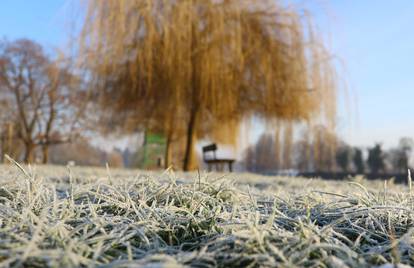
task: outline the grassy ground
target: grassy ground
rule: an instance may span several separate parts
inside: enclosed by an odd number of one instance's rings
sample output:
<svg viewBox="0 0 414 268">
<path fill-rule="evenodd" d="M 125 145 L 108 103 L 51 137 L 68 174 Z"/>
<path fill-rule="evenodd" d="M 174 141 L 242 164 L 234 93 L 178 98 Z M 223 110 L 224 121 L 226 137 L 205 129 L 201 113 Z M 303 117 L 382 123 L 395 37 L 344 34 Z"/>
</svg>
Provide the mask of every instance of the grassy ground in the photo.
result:
<svg viewBox="0 0 414 268">
<path fill-rule="evenodd" d="M 114 170 L 44 166 L 34 168 L 11 166 L 0 166 L 0 266 L 29 267 L 60 267 L 83 266 L 116 267 L 186 267 L 368 267 L 374 266 L 387 267 L 414 265 L 414 200 L 409 186 L 380 181 L 370 182 L 357 178 L 342 182 L 313 179 L 273 177 L 265 177 L 249 174 L 224 174 L 156 172 L 149 173 L 133 170 Z"/>
</svg>

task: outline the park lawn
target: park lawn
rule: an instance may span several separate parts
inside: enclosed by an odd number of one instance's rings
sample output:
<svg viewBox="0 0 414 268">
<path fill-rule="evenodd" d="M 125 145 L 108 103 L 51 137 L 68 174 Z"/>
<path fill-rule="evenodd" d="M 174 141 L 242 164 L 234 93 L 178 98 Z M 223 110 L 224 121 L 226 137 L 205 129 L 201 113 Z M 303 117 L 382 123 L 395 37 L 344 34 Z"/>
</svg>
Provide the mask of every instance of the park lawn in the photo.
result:
<svg viewBox="0 0 414 268">
<path fill-rule="evenodd" d="M 414 200 L 409 185 L 396 185 L 391 181 L 367 181 L 359 177 L 341 181 L 327 181 L 294 177 L 268 177 L 245 173 L 175 173 L 171 170 L 150 172 L 137 170 L 47 166 L 26 167 L 16 164 L 0 166 L 0 266 L 29 267 L 76 267 L 80 266 L 119 267 L 246 267 L 368 267 L 377 266 L 390 267 L 389 263 L 414 266 Z"/>
</svg>

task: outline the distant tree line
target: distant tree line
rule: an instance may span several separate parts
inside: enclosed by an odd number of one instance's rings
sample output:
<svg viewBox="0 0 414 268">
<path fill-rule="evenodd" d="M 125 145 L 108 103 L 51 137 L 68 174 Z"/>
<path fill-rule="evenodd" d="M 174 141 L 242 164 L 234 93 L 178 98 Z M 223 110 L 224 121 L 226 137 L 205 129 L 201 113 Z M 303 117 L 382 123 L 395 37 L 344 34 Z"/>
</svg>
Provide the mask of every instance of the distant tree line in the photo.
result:
<svg viewBox="0 0 414 268">
<path fill-rule="evenodd" d="M 244 153 L 243 162 L 245 169 L 251 172 L 272 173 L 276 173 L 282 170 L 290 169 L 294 169 L 300 172 L 337 172 L 362 174 L 369 173 L 373 174 L 396 173 L 405 173 L 410 167 L 410 160 L 412 151 L 414 147 L 413 139 L 405 137 L 401 138 L 397 147 L 385 150 L 379 142 L 372 147 L 366 148 L 353 147 L 342 141 L 331 132 L 319 125 L 319 130 L 316 135 L 311 135 L 306 130 L 293 145 L 292 151 L 288 152 L 284 149 L 280 142 L 277 141 L 277 137 L 267 134 L 263 134 L 259 139 L 257 143 L 247 148 Z M 330 139 L 335 141 L 333 147 L 331 142 L 326 142 Z"/>
<path fill-rule="evenodd" d="M 372 147 L 367 148 L 365 159 L 362 148 L 352 147 L 346 144 L 344 144 L 338 148 L 336 156 L 336 161 L 340 170 L 344 172 L 369 173 L 375 174 L 384 173 L 405 173 L 410 167 L 410 160 L 412 151 L 414 144 L 412 138 L 402 137 L 397 146 L 388 150 L 384 150 L 381 144 L 377 143 Z"/>
</svg>

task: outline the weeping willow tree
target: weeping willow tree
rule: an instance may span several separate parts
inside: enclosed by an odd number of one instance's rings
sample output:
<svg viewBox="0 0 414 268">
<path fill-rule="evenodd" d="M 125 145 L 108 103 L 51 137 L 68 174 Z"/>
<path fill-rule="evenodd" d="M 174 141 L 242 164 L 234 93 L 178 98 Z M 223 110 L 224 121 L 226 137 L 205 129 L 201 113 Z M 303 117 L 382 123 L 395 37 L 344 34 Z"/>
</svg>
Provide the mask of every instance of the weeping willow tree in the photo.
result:
<svg viewBox="0 0 414 268">
<path fill-rule="evenodd" d="M 307 17 L 272 0 L 90 0 L 81 36 L 81 58 L 92 82 L 92 87 L 101 97 L 101 107 L 115 117 L 125 114 L 123 122 L 164 134 L 170 141 L 175 137 L 184 137 L 183 169 L 188 170 L 194 167 L 194 145 L 199 138 L 210 137 L 219 142 L 235 144 L 238 134 L 238 124 L 244 119 L 254 115 L 260 117 L 269 122 L 278 121 L 288 122 L 320 120 L 331 121 L 335 112 L 335 92 L 333 72 L 323 46 L 317 42 L 312 26 Z"/>
</svg>

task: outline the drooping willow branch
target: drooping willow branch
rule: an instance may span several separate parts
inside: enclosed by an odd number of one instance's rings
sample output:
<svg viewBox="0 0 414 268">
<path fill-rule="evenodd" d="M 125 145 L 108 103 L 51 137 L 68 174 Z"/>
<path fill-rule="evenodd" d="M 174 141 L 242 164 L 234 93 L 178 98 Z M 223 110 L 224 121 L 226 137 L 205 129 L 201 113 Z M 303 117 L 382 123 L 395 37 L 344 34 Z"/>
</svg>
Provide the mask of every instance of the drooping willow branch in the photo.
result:
<svg viewBox="0 0 414 268">
<path fill-rule="evenodd" d="M 92 78 L 94 90 L 100 94 L 103 108 L 109 110 L 116 118 L 120 113 L 127 114 L 124 123 L 132 120 L 147 130 L 162 133 L 168 137 L 185 137 L 184 170 L 192 167 L 192 152 L 196 140 L 208 136 L 220 142 L 235 143 L 238 133 L 238 125 L 244 118 L 255 115 L 269 121 L 278 120 L 290 122 L 317 119 L 332 122 L 335 112 L 336 93 L 334 73 L 329 61 L 325 61 L 326 53 L 313 33 L 312 26 L 295 11 L 283 7 L 272 0 L 222 0 L 110 0 L 104 1 L 90 0 L 87 14 L 81 37 L 81 57 Z"/>
</svg>

